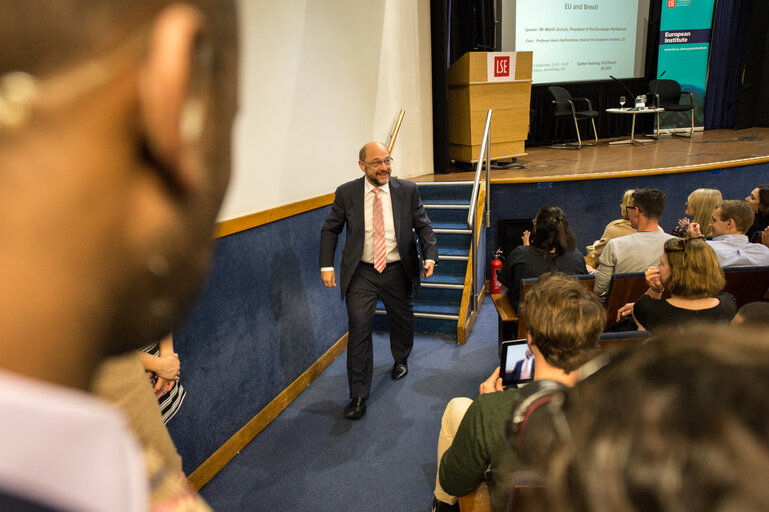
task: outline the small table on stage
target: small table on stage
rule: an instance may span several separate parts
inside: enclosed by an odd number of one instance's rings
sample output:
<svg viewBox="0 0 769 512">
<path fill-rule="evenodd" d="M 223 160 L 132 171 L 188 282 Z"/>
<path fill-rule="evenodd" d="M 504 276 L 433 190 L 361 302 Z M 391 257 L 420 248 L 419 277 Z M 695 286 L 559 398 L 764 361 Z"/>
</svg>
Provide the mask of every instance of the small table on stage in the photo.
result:
<svg viewBox="0 0 769 512">
<path fill-rule="evenodd" d="M 621 144 L 626 144 L 645 145 L 651 142 L 656 142 L 652 139 L 642 138 L 635 138 L 634 132 L 635 130 L 635 122 L 637 114 L 645 114 L 663 112 L 664 108 L 646 108 L 642 109 L 626 108 L 610 108 L 605 111 L 612 114 L 632 115 L 632 123 L 630 139 L 609 142 L 610 145 Z"/>
</svg>

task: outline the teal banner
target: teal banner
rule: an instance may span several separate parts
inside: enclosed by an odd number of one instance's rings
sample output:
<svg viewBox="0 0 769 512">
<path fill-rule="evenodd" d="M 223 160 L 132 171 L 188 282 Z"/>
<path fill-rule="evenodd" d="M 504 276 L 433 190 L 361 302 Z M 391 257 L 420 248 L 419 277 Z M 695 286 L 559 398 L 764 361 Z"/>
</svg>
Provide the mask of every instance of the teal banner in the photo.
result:
<svg viewBox="0 0 769 512">
<path fill-rule="evenodd" d="M 707 70 L 712 22 L 715 0 L 663 0 L 660 25 L 660 34 L 657 77 L 674 80 L 680 83 L 682 90 L 692 92 L 695 105 L 695 126 L 702 126 L 704 122 L 704 100 L 707 77 Z M 675 114 L 669 113 L 662 116 L 664 125 L 679 127 L 689 125 L 689 112 Z"/>
</svg>

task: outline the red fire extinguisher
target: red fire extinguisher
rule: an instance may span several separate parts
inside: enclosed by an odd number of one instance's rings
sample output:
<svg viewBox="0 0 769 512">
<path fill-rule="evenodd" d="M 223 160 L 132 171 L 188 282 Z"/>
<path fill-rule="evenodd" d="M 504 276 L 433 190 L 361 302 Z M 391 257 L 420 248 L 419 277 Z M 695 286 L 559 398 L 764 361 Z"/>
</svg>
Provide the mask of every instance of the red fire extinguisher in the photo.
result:
<svg viewBox="0 0 769 512">
<path fill-rule="evenodd" d="M 501 249 L 498 249 L 494 256 L 494 259 L 490 263 L 490 294 L 501 294 L 501 284 L 499 280 L 499 273 L 501 272 L 503 265 L 502 258 L 501 260 L 502 253 Z"/>
</svg>

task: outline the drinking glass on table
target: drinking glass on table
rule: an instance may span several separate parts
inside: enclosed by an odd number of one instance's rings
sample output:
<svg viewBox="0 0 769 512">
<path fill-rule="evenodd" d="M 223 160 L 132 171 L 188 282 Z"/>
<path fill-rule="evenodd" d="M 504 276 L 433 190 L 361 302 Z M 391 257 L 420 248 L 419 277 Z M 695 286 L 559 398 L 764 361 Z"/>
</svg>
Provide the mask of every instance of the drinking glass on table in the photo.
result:
<svg viewBox="0 0 769 512">
<path fill-rule="evenodd" d="M 620 96 L 619 101 L 622 110 L 623 108 L 624 110 L 624 105 L 626 102 L 626 97 L 623 95 L 624 96 Z"/>
</svg>

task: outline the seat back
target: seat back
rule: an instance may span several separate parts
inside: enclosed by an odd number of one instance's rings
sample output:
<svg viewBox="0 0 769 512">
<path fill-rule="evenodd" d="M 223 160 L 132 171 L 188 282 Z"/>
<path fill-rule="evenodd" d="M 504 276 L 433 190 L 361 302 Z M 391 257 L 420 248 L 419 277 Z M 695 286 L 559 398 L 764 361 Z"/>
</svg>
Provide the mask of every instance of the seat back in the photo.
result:
<svg viewBox="0 0 769 512">
<path fill-rule="evenodd" d="M 595 281 L 595 276 L 590 274 L 583 275 L 566 276 L 580 282 L 581 285 L 592 292 Z M 538 278 L 528 278 L 522 280 L 521 284 L 520 299 L 520 303 L 522 304 L 526 294 L 538 282 Z M 519 313 L 518 318 L 518 339 L 523 339 L 527 337 L 528 328 L 525 320 Z"/>
<path fill-rule="evenodd" d="M 631 273 L 625 273 L 613 274 L 606 300 L 607 314 L 607 329 L 613 326 L 617 323 L 616 318 L 618 310 L 627 303 L 636 301 L 641 295 L 647 291 L 649 287 L 645 280 L 644 273 L 640 272 L 635 272 Z M 667 298 L 671 295 L 666 289 L 663 293 L 663 298 Z"/>
<path fill-rule="evenodd" d="M 668 79 L 658 79 L 649 81 L 649 88 L 650 92 L 655 93 L 659 95 L 660 103 L 673 103 L 677 104 L 680 102 L 681 94 L 681 89 L 680 85 L 677 81 Z"/>
<path fill-rule="evenodd" d="M 572 111 L 570 105 L 566 101 L 572 101 L 572 96 L 567 90 L 562 87 L 556 86 L 549 86 L 548 90 L 555 101 L 565 103 L 555 103 L 555 115 L 572 115 Z"/>
<path fill-rule="evenodd" d="M 621 332 L 605 332 L 600 335 L 599 344 L 601 351 L 605 351 L 618 350 L 645 342 L 645 341 L 651 337 L 651 333 L 648 331 L 625 331 Z"/>
<path fill-rule="evenodd" d="M 724 291 L 733 295 L 736 301 L 738 308 L 750 302 L 763 300 L 767 294 L 769 287 L 769 266 L 763 266 L 759 267 L 732 267 L 723 269 L 726 280 Z"/>
<path fill-rule="evenodd" d="M 482 482 L 474 491 L 458 498 L 458 507 L 461 512 L 491 512 L 490 494 L 488 485 L 486 482 Z"/>
<path fill-rule="evenodd" d="M 544 502 L 544 480 L 536 473 L 529 471 L 517 471 L 512 476 L 513 487 L 510 493 L 508 501 L 507 512 L 533 512 L 541 510 L 541 506 Z"/>
</svg>

